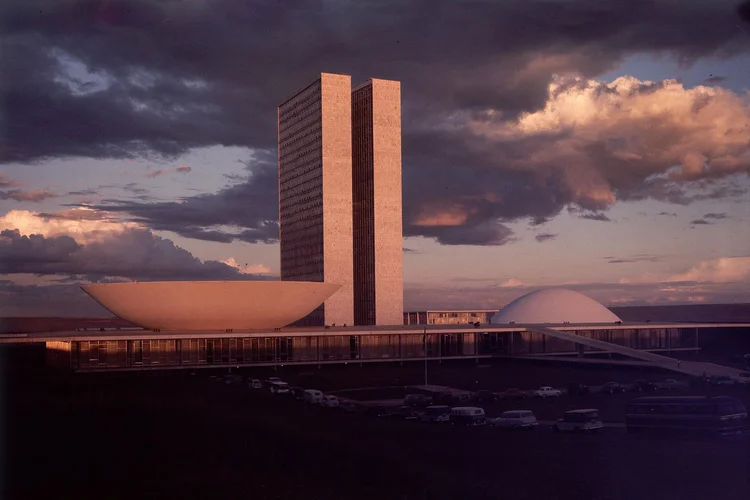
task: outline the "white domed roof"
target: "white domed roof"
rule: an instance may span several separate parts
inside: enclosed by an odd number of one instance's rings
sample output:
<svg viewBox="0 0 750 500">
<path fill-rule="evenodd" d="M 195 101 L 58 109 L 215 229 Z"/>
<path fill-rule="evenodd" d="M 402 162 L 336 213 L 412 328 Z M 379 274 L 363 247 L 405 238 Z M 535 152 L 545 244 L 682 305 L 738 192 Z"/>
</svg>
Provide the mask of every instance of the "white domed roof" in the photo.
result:
<svg viewBox="0 0 750 500">
<path fill-rule="evenodd" d="M 544 289 L 529 293 L 513 301 L 493 316 L 492 323 L 497 324 L 517 323 L 524 324 L 562 323 L 613 323 L 621 320 L 605 307 L 596 301 L 580 293 L 564 289 Z"/>
</svg>

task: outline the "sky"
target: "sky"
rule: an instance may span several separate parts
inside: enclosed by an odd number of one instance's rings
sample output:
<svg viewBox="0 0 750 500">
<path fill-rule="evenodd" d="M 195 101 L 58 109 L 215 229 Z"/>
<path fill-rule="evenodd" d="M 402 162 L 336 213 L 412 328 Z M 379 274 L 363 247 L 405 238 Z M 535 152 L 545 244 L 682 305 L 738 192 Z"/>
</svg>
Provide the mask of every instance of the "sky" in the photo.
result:
<svg viewBox="0 0 750 500">
<path fill-rule="evenodd" d="M 630 0 L 384 1 L 90 0 L 13 0 L 0 4 L 0 42 L 3 46 L 0 118 L 0 316 L 102 315 L 107 313 L 78 288 L 85 283 L 185 279 L 279 279 L 276 106 L 326 72 L 351 74 L 355 84 L 372 77 L 402 81 L 404 256 L 405 309 L 498 308 L 534 289 L 558 286 L 578 290 L 607 305 L 630 305 L 750 302 L 750 3 L 731 0 Z"/>
</svg>

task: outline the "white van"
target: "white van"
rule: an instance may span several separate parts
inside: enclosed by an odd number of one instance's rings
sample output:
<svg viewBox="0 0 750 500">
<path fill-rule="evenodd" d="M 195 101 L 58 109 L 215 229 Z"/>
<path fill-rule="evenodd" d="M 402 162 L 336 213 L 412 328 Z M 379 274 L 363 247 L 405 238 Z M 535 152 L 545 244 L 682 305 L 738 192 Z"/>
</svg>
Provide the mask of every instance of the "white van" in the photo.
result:
<svg viewBox="0 0 750 500">
<path fill-rule="evenodd" d="M 321 403 L 323 398 L 323 394 L 321 391 L 312 389 L 306 389 L 304 395 L 304 399 L 303 399 L 306 403 L 317 404 Z"/>
<path fill-rule="evenodd" d="M 595 432 L 604 427 L 599 415 L 598 409 L 580 409 L 565 412 L 562 419 L 558 419 L 553 426 L 553 431 L 557 432 L 561 431 L 578 432 L 584 431 L 589 432 Z"/>
<path fill-rule="evenodd" d="M 449 420 L 453 425 L 485 425 L 486 417 L 484 409 L 476 407 L 456 407 L 451 409 Z"/>
<path fill-rule="evenodd" d="M 529 429 L 538 425 L 537 419 L 532 411 L 528 410 L 510 410 L 502 413 L 501 416 L 491 421 L 493 426 L 503 428 L 516 428 Z"/>
</svg>

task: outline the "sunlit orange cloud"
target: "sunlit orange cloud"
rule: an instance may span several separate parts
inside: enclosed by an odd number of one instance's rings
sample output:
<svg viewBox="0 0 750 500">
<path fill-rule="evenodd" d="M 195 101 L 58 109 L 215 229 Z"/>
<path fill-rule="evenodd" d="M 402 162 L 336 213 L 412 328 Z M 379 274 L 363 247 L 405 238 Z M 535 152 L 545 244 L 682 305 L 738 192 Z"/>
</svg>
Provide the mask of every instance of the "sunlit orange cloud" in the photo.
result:
<svg viewBox="0 0 750 500">
<path fill-rule="evenodd" d="M 459 226 L 463 224 L 468 220 L 469 214 L 465 208 L 458 206 L 447 207 L 439 206 L 425 207 L 419 211 L 413 219 L 412 224 L 420 226 L 434 227 L 443 226 Z"/>
<path fill-rule="evenodd" d="M 225 264 L 236 269 L 243 274 L 268 274 L 271 272 L 270 268 L 262 264 L 242 264 L 238 263 L 234 257 L 229 257 L 229 258 L 219 261 Z"/>
<path fill-rule="evenodd" d="M 0 218 L 0 231 L 7 229 L 17 229 L 23 235 L 37 234 L 47 237 L 68 236 L 74 239 L 78 244 L 86 244 L 94 242 L 99 242 L 117 235 L 129 229 L 142 228 L 140 224 L 129 222 L 120 222 L 112 219 L 108 214 L 87 208 L 76 208 L 50 214 L 46 217 L 38 212 L 26 210 L 12 210 Z"/>
<path fill-rule="evenodd" d="M 701 262 L 685 272 L 670 277 L 665 281 L 676 282 L 709 282 L 718 283 L 747 282 L 750 286 L 750 257 L 724 257 Z"/>
<path fill-rule="evenodd" d="M 555 77 L 549 87 L 549 97 L 544 109 L 523 114 L 517 119 L 500 119 L 486 120 L 486 116 L 472 117 L 465 122 L 467 131 L 490 142 L 506 143 L 537 137 L 544 139 L 545 146 L 521 158 L 510 158 L 503 166 L 509 169 L 534 170 L 551 165 L 555 165 L 579 202 L 607 207 L 615 203 L 613 180 L 627 178 L 630 185 L 653 176 L 660 176 L 673 181 L 692 181 L 717 178 L 750 170 L 750 93 L 740 94 L 715 86 L 700 86 L 686 88 L 676 80 L 652 82 L 625 76 L 608 83 L 571 76 L 560 75 Z M 490 109 L 485 115 L 493 115 Z"/>
</svg>

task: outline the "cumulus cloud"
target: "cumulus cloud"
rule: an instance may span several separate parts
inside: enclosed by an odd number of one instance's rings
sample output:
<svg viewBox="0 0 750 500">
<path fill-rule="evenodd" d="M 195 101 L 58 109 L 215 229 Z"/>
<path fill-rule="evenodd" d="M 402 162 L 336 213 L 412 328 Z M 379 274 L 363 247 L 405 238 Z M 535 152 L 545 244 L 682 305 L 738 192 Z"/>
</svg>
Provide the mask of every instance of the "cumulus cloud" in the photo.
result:
<svg viewBox="0 0 750 500">
<path fill-rule="evenodd" d="M 48 238 L 63 236 L 69 237 L 78 244 L 85 245 L 89 243 L 100 242 L 106 239 L 111 239 L 130 229 L 146 229 L 142 225 L 130 222 L 121 222 L 110 216 L 92 209 L 84 208 L 77 208 L 51 213 L 42 213 L 25 210 L 11 210 L 0 218 L 0 230 L 17 230 L 24 235 L 38 235 Z"/>
<path fill-rule="evenodd" d="M 122 277 L 141 280 L 168 279 L 240 279 L 244 273 L 232 266 L 216 261 L 202 261 L 169 240 L 157 236 L 133 223 L 120 223 L 110 220 L 96 220 L 90 210 L 72 210 L 55 217 L 44 217 L 37 213 L 25 211 L 14 211 L 0 218 L 0 274 L 23 273 L 41 275 L 85 276 L 90 280 L 98 280 L 107 277 Z M 75 211 L 85 214 L 76 220 Z"/>
<path fill-rule="evenodd" d="M 750 285 L 750 257 L 724 257 L 721 258 L 703 261 L 686 271 L 669 277 L 666 281 L 675 282 L 708 282 L 719 283 L 746 282 Z"/>
<path fill-rule="evenodd" d="M 241 264 L 234 259 L 236 258 L 230 257 L 224 260 L 219 261 L 229 266 L 238 270 L 242 274 L 268 274 L 271 272 L 270 268 L 262 264 Z"/>
<path fill-rule="evenodd" d="M 522 281 L 515 278 L 510 278 L 503 281 L 498 284 L 497 285 L 498 288 L 511 288 L 522 287 L 526 285 L 522 282 Z"/>
<path fill-rule="evenodd" d="M 542 243 L 543 242 L 550 241 L 556 238 L 557 236 L 556 234 L 548 233 L 540 233 L 535 236 L 535 240 L 538 242 Z"/>
</svg>

